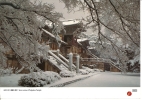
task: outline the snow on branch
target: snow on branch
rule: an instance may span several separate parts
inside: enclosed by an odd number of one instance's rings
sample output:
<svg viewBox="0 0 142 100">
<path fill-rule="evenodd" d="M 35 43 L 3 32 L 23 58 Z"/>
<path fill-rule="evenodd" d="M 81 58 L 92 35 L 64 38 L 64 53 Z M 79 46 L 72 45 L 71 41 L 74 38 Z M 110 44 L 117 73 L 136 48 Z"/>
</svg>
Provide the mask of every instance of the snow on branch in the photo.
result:
<svg viewBox="0 0 142 100">
<path fill-rule="evenodd" d="M 2 5 L 6 6 L 10 6 L 16 9 L 20 9 L 20 6 L 18 5 L 12 4 L 14 3 L 6 2 L 0 2 L 0 6 L 4 6 Z"/>
</svg>

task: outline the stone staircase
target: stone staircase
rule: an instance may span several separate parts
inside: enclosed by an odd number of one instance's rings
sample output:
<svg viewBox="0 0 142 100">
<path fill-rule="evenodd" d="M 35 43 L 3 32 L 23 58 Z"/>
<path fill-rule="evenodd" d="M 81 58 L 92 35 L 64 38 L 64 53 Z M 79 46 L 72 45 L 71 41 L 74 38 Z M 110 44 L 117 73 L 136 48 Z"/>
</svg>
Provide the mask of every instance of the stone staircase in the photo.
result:
<svg viewBox="0 0 142 100">
<path fill-rule="evenodd" d="M 69 65 L 69 60 L 62 55 L 58 50 L 49 50 L 49 52 L 48 52 L 50 56 L 49 57 L 49 61 L 53 63 L 58 69 L 63 70 L 70 70 Z M 118 69 L 123 72 L 124 70 L 119 66 L 114 63 L 114 62 L 109 59 L 107 59 L 99 58 L 90 52 L 88 51 L 91 56 L 92 54 L 92 58 L 81 58 L 80 57 L 81 61 L 90 61 L 101 62 L 108 63 L 112 66 L 116 67 Z M 72 65 L 72 71 L 75 71 L 76 69 L 76 67 L 73 63 Z"/>
<path fill-rule="evenodd" d="M 49 56 L 49 59 L 48 59 L 50 63 L 51 63 L 55 66 L 62 71 L 63 70 L 68 70 L 68 68 L 67 68 L 62 64 L 56 60 L 53 56 Z"/>
<path fill-rule="evenodd" d="M 69 60 L 64 57 L 60 52 L 59 54 L 57 50 L 51 51 L 53 50 L 49 50 L 48 55 L 49 53 L 49 59 L 48 59 L 50 62 L 51 63 L 57 67 L 59 69 L 61 70 L 59 71 L 66 70 L 70 70 L 69 65 Z M 72 71 L 75 71 L 76 69 L 76 67 L 73 63 L 72 65 Z"/>
<path fill-rule="evenodd" d="M 90 50 L 86 48 L 82 45 L 81 45 L 83 49 L 85 49 L 90 56 L 91 54 L 92 58 L 91 59 L 89 58 L 81 58 L 82 62 L 84 60 L 89 60 L 87 61 L 92 60 L 93 60 L 97 62 L 101 62 L 108 63 L 113 66 L 117 68 L 118 69 L 123 72 L 124 70 L 123 71 L 122 67 L 116 65 L 112 60 L 108 59 L 100 58 L 93 54 Z"/>
<path fill-rule="evenodd" d="M 117 68 L 118 69 L 123 72 L 124 71 L 121 67 L 117 65 L 112 61 L 110 59 L 106 59 L 100 58 L 96 57 L 98 58 L 81 58 L 81 61 L 92 61 L 99 62 L 108 63 L 113 66 Z"/>
</svg>

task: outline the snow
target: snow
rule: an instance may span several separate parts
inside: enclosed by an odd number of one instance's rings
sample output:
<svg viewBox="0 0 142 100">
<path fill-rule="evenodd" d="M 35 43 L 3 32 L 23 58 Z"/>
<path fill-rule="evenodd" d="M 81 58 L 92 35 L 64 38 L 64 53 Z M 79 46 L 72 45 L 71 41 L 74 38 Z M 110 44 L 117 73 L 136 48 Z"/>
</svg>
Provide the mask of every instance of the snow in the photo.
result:
<svg viewBox="0 0 142 100">
<path fill-rule="evenodd" d="M 49 56 L 49 60 L 48 58 L 49 62 L 50 62 L 54 65 L 61 70 L 69 70 L 62 64 L 58 64 L 57 60 L 52 56 Z"/>
<path fill-rule="evenodd" d="M 131 64 L 131 66 L 135 66 L 133 65 L 137 62 L 139 62 L 139 65 L 140 63 L 139 59 L 140 61 L 140 55 L 137 55 L 134 59 L 129 61 Z"/>
<path fill-rule="evenodd" d="M 51 51 L 50 49 L 49 54 L 52 55 L 48 57 L 48 61 L 50 61 L 50 63 L 52 63 L 54 65 L 62 71 L 62 70 L 68 70 L 69 66 L 68 64 L 69 62 L 68 59 L 66 59 L 65 57 L 60 54 L 58 54 L 58 56 L 54 54 L 55 52 L 57 52 L 57 50 L 56 51 Z M 76 66 L 74 64 L 72 64 L 73 68 L 76 68 Z M 54 53 L 53 52 L 54 52 Z"/>
<path fill-rule="evenodd" d="M 99 41 L 98 43 L 97 40 L 92 40 L 88 42 L 90 43 L 89 44 L 93 46 L 94 45 L 97 43 L 107 45 L 111 45 L 111 43 L 109 42 L 100 41 L 102 42 Z"/>
<path fill-rule="evenodd" d="M 53 38 L 58 39 L 56 40 L 63 42 L 61 43 L 67 44 L 67 43 L 61 40 L 60 37 L 56 37 L 58 36 L 54 37 L 56 36 L 44 29 L 42 29 L 43 31 Z"/>
<path fill-rule="evenodd" d="M 69 66 L 57 56 L 55 54 L 50 51 L 48 53 L 51 55 L 58 61 L 66 67 L 68 68 Z"/>
<path fill-rule="evenodd" d="M 102 73 L 98 73 L 98 74 L 88 78 L 84 80 L 79 81 L 65 86 L 66 87 L 140 87 L 140 73 L 132 73 L 122 74 L 119 72 L 104 72 Z"/>
<path fill-rule="evenodd" d="M 101 69 L 95 68 L 91 69 L 96 72 L 105 72 Z"/>
<path fill-rule="evenodd" d="M 79 73 L 82 75 L 85 75 L 90 73 L 84 69 L 79 69 Z"/>
<path fill-rule="evenodd" d="M 71 25 L 80 23 L 80 20 L 75 20 L 71 19 L 73 20 L 63 21 L 63 25 L 66 26 L 67 25 Z"/>
<path fill-rule="evenodd" d="M 64 20 L 61 21 L 64 26 L 77 24 L 81 23 L 81 21 L 76 19 L 77 20 L 73 19 L 70 19 L 66 21 Z M 49 26 L 47 27 L 53 28 L 52 23 L 50 23 L 46 21 L 45 24 Z"/>
<path fill-rule="evenodd" d="M 98 72 L 94 72 L 96 73 L 90 73 L 86 75 L 77 74 L 73 77 L 69 77 L 61 78 L 60 80 L 56 81 L 53 83 L 45 85 L 44 87 L 48 87 L 64 83 L 70 81 L 77 79 L 82 78 L 93 75 L 93 76 L 84 80 L 79 81 L 68 85 L 65 87 L 139 87 L 140 85 L 140 73 L 132 73 L 122 74 L 119 72 L 102 72 L 104 73 Z M 22 77 L 20 76 L 28 75 L 26 74 L 11 74 L 13 75 L 9 76 L 0 77 L 0 87 L 21 87 L 19 86 L 18 85 L 18 80 Z"/>
<path fill-rule="evenodd" d="M 29 74 L 13 74 L 9 76 L 4 76 L 0 77 L 0 87 L 22 87 L 18 85 L 18 79 L 19 81 L 21 77 Z M 76 79 L 82 78 L 90 75 L 93 75 L 95 73 L 91 73 L 87 75 L 76 74 L 74 77 L 69 77 L 61 78 L 60 80 L 56 81 L 53 83 L 45 85 L 44 87 L 47 87 L 55 85 L 66 82 Z M 48 71 L 46 72 L 45 72 L 49 77 L 48 72 L 49 72 L 50 76 L 51 76 L 50 72 Z M 46 76 L 44 75 L 42 76 L 40 76 L 44 78 Z M 96 72 L 95 74 L 97 74 Z"/>
<path fill-rule="evenodd" d="M 91 40 L 90 39 L 89 44 L 95 44 L 97 42 L 93 40 Z"/>
<path fill-rule="evenodd" d="M 88 38 L 80 38 L 82 39 L 77 39 L 77 42 L 82 42 L 88 40 Z"/>
<path fill-rule="evenodd" d="M 47 71 L 43 72 L 33 72 L 29 74 L 22 76 L 18 82 L 18 85 L 26 87 L 41 87 L 47 84 L 53 83 L 54 82 L 60 79 L 61 79 L 61 78 L 58 73 L 50 71 Z"/>
<path fill-rule="evenodd" d="M 68 54 L 69 58 L 69 69 L 72 71 L 73 57 L 73 54 L 71 53 Z"/>
<path fill-rule="evenodd" d="M 19 86 L 18 85 L 18 81 L 21 77 L 22 76 L 27 75 L 25 74 L 12 74 L 9 76 L 4 76 L 0 77 L 0 87 L 21 87 Z"/>
<path fill-rule="evenodd" d="M 74 72 L 70 72 L 72 71 L 63 70 L 65 71 L 61 71 L 60 74 L 61 77 L 73 77 L 77 74 Z"/>
<path fill-rule="evenodd" d="M 140 69 L 139 68 L 135 68 L 133 71 L 133 72 L 138 73 L 140 73 Z"/>
<path fill-rule="evenodd" d="M 81 46 L 83 45 L 79 42 L 77 43 Z"/>
<path fill-rule="evenodd" d="M 39 45 L 38 48 L 38 52 L 39 60 L 40 62 L 40 57 L 44 58 L 42 59 L 47 59 L 48 55 L 48 51 L 50 50 L 50 46 L 45 44 L 46 43 L 41 43 L 43 44 L 37 44 Z"/>
<path fill-rule="evenodd" d="M 66 61 L 68 63 L 69 63 L 68 59 L 66 59 L 63 55 L 59 54 L 59 57 Z"/>
<path fill-rule="evenodd" d="M 0 76 L 2 76 L 9 75 L 13 73 L 13 68 L 8 68 L 6 69 L 0 69 Z"/>
<path fill-rule="evenodd" d="M 69 60 L 64 57 L 63 55 L 59 54 L 59 57 L 63 59 L 65 62 L 69 63 Z M 72 67 L 76 68 L 77 67 L 73 64 L 72 63 Z"/>
<path fill-rule="evenodd" d="M 88 76 L 95 75 L 101 72 L 97 72 L 95 73 L 90 73 L 86 75 L 77 74 L 73 77 L 69 77 L 65 78 L 67 77 L 63 78 L 63 77 L 58 81 L 57 81 L 52 84 L 45 85 L 44 87 L 48 87 L 53 86 L 60 84 L 62 84 L 66 82 L 67 82 L 78 79 L 83 78 Z"/>
<path fill-rule="evenodd" d="M 83 69 L 90 73 L 93 73 L 95 71 L 93 69 L 83 66 L 82 65 L 82 69 Z"/>
<path fill-rule="evenodd" d="M 96 0 L 95 2 L 100 2 L 100 0 Z"/>
<path fill-rule="evenodd" d="M 44 29 L 42 29 L 42 30 L 53 38 L 55 38 L 55 36 L 51 33 Z"/>
<path fill-rule="evenodd" d="M 95 49 L 95 47 L 88 46 L 88 49 Z"/>
<path fill-rule="evenodd" d="M 18 82 L 21 78 L 22 77 L 26 79 L 27 78 L 31 78 L 35 80 L 37 79 L 38 82 L 42 82 L 40 83 L 43 84 L 52 83 L 60 79 L 61 79 L 61 78 L 58 73 L 53 72 L 49 71 L 44 72 L 40 73 L 42 72 L 35 72 L 28 74 L 12 74 L 9 76 L 1 76 L 0 79 L 0 87 L 22 87 L 18 85 Z M 31 79 L 30 80 L 31 82 Z"/>
<path fill-rule="evenodd" d="M 45 26 L 46 24 L 49 28 L 53 28 L 53 26 L 51 22 L 45 21 Z"/>
</svg>

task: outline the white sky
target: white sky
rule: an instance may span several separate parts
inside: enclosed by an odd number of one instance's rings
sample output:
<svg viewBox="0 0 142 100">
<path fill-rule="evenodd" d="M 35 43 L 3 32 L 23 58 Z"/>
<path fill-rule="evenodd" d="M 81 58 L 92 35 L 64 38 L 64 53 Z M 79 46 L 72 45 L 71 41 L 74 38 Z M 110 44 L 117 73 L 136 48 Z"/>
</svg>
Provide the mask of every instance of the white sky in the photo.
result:
<svg viewBox="0 0 142 100">
<path fill-rule="evenodd" d="M 78 19 L 85 18 L 88 14 L 86 10 L 86 12 L 82 11 L 78 11 L 77 7 L 74 11 L 73 11 L 69 13 L 67 9 L 66 7 L 65 9 L 65 4 L 59 0 L 37 0 L 43 2 L 43 3 L 52 4 L 55 6 L 55 11 L 58 12 L 62 13 L 64 18 L 66 18 L 62 20 L 76 19 Z M 88 29 L 87 32 L 84 33 L 91 34 L 92 34 L 92 33 L 91 29 Z M 30 0 L 33 1 L 38 1 L 36 0 Z"/>
<path fill-rule="evenodd" d="M 55 7 L 55 11 L 62 13 L 63 13 L 63 15 L 65 19 L 65 20 L 72 19 L 81 19 L 83 17 L 87 16 L 87 12 L 80 11 L 74 12 L 73 11 L 70 13 L 68 13 L 68 11 L 65 7 L 64 3 L 63 3 L 59 0 L 38 0 L 41 1 L 44 3 L 53 4 Z M 30 1 L 34 1 L 36 0 L 32 0 Z"/>
</svg>

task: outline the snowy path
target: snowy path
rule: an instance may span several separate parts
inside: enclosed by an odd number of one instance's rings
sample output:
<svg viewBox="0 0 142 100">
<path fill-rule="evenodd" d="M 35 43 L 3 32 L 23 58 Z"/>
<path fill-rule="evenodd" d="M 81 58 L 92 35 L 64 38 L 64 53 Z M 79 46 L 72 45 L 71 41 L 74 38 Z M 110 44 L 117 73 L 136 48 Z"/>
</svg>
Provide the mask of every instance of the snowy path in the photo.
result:
<svg viewBox="0 0 142 100">
<path fill-rule="evenodd" d="M 136 73 L 129 73 L 126 75 L 122 74 L 118 72 L 103 72 L 99 74 L 98 74 L 84 80 L 79 81 L 65 86 L 66 87 L 140 87 L 140 74 Z"/>
<path fill-rule="evenodd" d="M 25 74 L 11 74 L 13 75 L 9 76 L 0 77 L 0 87 L 21 87 L 19 86 L 18 85 L 18 81 L 21 77 L 22 76 L 27 75 Z"/>
</svg>

